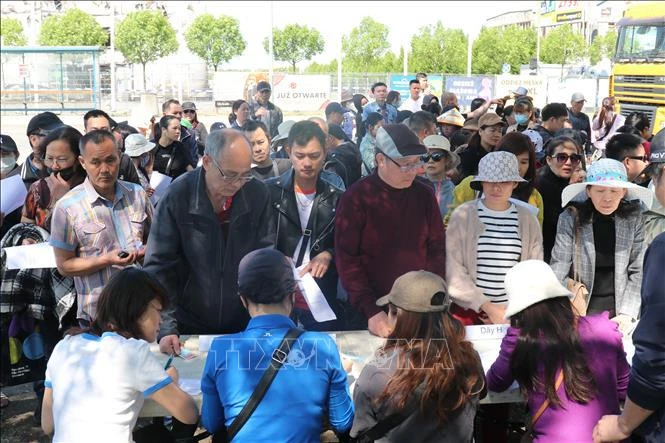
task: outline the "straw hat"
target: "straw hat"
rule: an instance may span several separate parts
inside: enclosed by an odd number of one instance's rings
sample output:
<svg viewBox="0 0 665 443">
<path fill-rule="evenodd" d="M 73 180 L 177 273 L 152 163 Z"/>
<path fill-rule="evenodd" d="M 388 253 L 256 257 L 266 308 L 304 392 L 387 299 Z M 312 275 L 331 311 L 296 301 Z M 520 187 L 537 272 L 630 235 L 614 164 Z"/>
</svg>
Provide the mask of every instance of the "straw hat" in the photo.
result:
<svg viewBox="0 0 665 443">
<path fill-rule="evenodd" d="M 443 113 L 437 117 L 437 123 L 442 124 L 447 124 L 462 127 L 464 126 L 464 118 L 460 112 L 455 108 L 453 108 Z"/>
<path fill-rule="evenodd" d="M 482 190 L 482 182 L 526 182 L 519 174 L 519 170 L 517 158 L 514 154 L 504 151 L 489 152 L 480 160 L 478 168 L 479 172 L 470 183 L 471 188 L 475 190 Z"/>
<path fill-rule="evenodd" d="M 573 294 L 565 287 L 560 282 L 549 265 L 543 261 L 537 260 L 524 260 L 513 267 L 506 273 L 505 280 L 505 288 L 508 299 L 505 315 L 506 319 L 537 303 L 545 300 L 564 296 L 572 298 Z"/>
<path fill-rule="evenodd" d="M 647 208 L 651 208 L 653 197 L 653 191 L 630 182 L 627 179 L 627 173 L 624 165 L 620 162 L 612 159 L 602 158 L 593 163 L 588 169 L 585 181 L 581 183 L 577 183 L 569 185 L 562 191 L 562 207 L 564 207 L 579 194 L 585 191 L 587 186 L 592 185 L 613 188 L 622 188 L 627 190 L 625 200 L 641 200 Z"/>
</svg>

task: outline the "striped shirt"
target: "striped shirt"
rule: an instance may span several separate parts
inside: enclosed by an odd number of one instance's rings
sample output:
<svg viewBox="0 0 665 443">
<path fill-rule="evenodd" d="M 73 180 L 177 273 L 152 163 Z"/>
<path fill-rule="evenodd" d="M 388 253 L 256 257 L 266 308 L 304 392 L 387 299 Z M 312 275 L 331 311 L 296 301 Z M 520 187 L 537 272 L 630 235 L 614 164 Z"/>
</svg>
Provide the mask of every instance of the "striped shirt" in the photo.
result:
<svg viewBox="0 0 665 443">
<path fill-rule="evenodd" d="M 494 211 L 487 208 L 481 200 L 478 204 L 479 218 L 485 229 L 479 236 L 477 251 L 477 271 L 476 286 L 494 303 L 506 303 L 508 299 L 505 292 L 504 281 L 507 271 L 515 265 L 520 262 L 522 243 L 519 234 L 519 221 L 517 208 L 512 203 L 506 211 Z"/>
<path fill-rule="evenodd" d="M 56 203 L 52 217 L 50 246 L 68 251 L 75 251 L 77 257 L 91 257 L 103 255 L 115 249 L 130 250 L 136 250 L 140 243 L 145 244 L 152 219 L 152 206 L 145 192 L 140 186 L 129 182 L 117 181 L 114 201 L 110 201 L 100 196 L 86 177 L 85 182 L 70 191 Z M 97 301 L 103 287 L 118 269 L 117 267 L 108 267 L 84 276 L 73 277 L 77 294 L 78 309 L 77 318 L 90 321 L 95 316 Z"/>
</svg>

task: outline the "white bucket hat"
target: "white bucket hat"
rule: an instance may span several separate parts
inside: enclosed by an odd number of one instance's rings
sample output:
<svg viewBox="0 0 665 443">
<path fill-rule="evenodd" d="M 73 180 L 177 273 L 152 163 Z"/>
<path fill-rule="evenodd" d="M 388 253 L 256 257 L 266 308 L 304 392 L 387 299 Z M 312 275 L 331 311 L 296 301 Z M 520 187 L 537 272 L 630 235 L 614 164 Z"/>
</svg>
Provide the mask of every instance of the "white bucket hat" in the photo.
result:
<svg viewBox="0 0 665 443">
<path fill-rule="evenodd" d="M 581 183 L 577 183 L 569 185 L 562 191 L 562 207 L 564 207 L 579 194 L 585 191 L 588 185 L 616 188 L 622 188 L 627 190 L 626 196 L 626 200 L 641 200 L 647 208 L 651 208 L 653 197 L 653 191 L 630 182 L 627 179 L 627 173 L 624 165 L 620 162 L 612 159 L 602 158 L 593 163 L 588 169 L 585 181 Z"/>
<path fill-rule="evenodd" d="M 137 157 L 143 154 L 152 150 L 156 146 L 155 143 L 150 142 L 141 134 L 129 134 L 125 139 L 125 152 L 128 156 L 133 157 Z"/>
<path fill-rule="evenodd" d="M 512 152 L 501 151 L 487 153 L 480 161 L 478 168 L 479 172 L 470 183 L 471 188 L 477 190 L 482 189 L 482 182 L 526 182 L 519 174 L 519 170 L 517 158 Z"/>
<path fill-rule="evenodd" d="M 505 314 L 506 319 L 537 303 L 545 300 L 564 296 L 572 298 L 573 294 L 565 287 L 559 281 L 550 266 L 543 261 L 537 260 L 527 260 L 519 263 L 513 267 L 506 273 L 505 280 L 505 289 L 508 296 L 508 301 Z"/>
</svg>

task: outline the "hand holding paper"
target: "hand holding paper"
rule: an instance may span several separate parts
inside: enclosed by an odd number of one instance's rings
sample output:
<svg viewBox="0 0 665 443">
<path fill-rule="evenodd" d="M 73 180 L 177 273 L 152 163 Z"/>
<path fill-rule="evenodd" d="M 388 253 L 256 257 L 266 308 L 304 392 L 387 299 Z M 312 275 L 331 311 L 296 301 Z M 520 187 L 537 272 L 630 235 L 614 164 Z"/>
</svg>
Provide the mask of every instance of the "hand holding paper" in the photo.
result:
<svg viewBox="0 0 665 443">
<path fill-rule="evenodd" d="M 157 171 L 152 171 L 150 178 L 150 187 L 154 189 L 152 196 L 150 197 L 153 204 L 156 204 L 159 199 L 163 196 L 171 182 L 172 178 L 169 176 L 162 174 Z"/>
<path fill-rule="evenodd" d="M 318 285 L 310 273 L 307 273 L 299 277 L 299 282 L 303 296 L 314 318 L 318 322 L 323 322 L 337 319 L 335 313 L 333 312 Z M 304 268 L 302 266 L 296 270 L 300 271 Z M 297 279 L 299 272 L 295 274 Z"/>
</svg>

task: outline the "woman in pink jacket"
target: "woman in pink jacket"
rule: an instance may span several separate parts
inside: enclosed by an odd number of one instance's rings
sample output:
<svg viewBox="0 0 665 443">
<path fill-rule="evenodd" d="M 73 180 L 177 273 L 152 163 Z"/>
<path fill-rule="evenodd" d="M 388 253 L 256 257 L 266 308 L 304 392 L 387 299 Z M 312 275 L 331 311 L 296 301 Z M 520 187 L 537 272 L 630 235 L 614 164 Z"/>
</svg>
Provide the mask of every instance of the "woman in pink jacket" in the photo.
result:
<svg viewBox="0 0 665 443">
<path fill-rule="evenodd" d="M 569 298 L 572 294 L 560 283 L 551 268 L 543 261 L 529 260 L 517 264 L 506 274 L 505 285 L 508 298 L 506 316 L 512 324 L 502 342 L 499 356 L 487 373 L 488 389 L 497 392 L 505 391 L 516 380 L 527 397 L 531 420 L 531 433 L 533 442 L 593 442 L 592 431 L 597 421 L 605 414 L 618 414 L 620 401 L 625 399 L 630 369 L 626 357 L 617 324 L 609 320 L 607 312 L 582 318 L 575 315 Z"/>
</svg>

